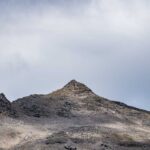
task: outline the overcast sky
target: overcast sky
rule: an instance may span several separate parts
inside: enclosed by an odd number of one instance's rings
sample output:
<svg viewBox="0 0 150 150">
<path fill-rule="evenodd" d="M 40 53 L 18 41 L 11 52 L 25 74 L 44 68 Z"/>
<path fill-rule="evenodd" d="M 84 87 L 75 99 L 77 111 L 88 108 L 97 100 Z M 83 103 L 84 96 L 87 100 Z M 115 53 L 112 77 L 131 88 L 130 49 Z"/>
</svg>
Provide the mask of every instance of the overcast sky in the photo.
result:
<svg viewBox="0 0 150 150">
<path fill-rule="evenodd" d="M 8 98 L 12 100 L 35 93 L 49 93 L 63 86 L 72 79 L 75 79 L 86 84 L 96 93 L 107 98 L 124 102 L 130 105 L 150 110 L 150 0 L 0 0 L 0 92 L 5 93 Z"/>
</svg>

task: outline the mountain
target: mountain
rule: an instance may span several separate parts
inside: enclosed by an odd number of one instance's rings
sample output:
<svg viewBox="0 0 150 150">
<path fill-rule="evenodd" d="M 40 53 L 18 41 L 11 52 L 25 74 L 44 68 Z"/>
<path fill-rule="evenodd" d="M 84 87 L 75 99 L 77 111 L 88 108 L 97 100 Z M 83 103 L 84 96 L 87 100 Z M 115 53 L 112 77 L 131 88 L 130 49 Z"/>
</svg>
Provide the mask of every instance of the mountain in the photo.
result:
<svg viewBox="0 0 150 150">
<path fill-rule="evenodd" d="M 15 101 L 12 103 L 13 107 L 15 107 L 21 116 L 24 115 L 38 117 L 58 117 L 56 116 L 65 117 L 70 117 L 74 115 L 73 110 L 75 113 L 75 111 L 79 112 L 80 109 L 82 109 L 80 104 L 82 101 L 83 100 L 87 98 L 93 98 L 97 97 L 90 89 L 83 84 L 80 83 L 74 80 L 71 81 L 61 89 L 49 94 L 45 95 L 33 95 L 19 99 Z"/>
<path fill-rule="evenodd" d="M 3 143 L 3 139 L 0 138 L 0 148 L 12 150 L 27 149 L 38 150 L 57 150 L 61 149 L 76 150 L 135 150 L 148 150 L 150 146 L 150 112 L 129 106 L 123 103 L 106 99 L 97 95 L 89 88 L 85 85 L 75 80 L 72 80 L 62 88 L 49 94 L 43 95 L 36 94 L 21 98 L 11 103 L 6 99 L 4 95 L 0 99 L 0 112 L 15 112 L 14 115 L 7 116 L 2 118 L 3 122 L 0 128 L 0 134 L 6 136 L 6 139 L 10 139 L 10 143 L 9 146 Z M 11 122 L 9 121 L 11 118 Z M 8 126 L 6 129 L 6 125 Z"/>
<path fill-rule="evenodd" d="M 19 99 L 13 102 L 12 105 L 18 111 L 21 116 L 24 115 L 36 117 L 49 117 L 53 118 L 58 117 L 88 117 L 89 114 L 93 114 L 93 112 L 97 112 L 96 113 L 91 119 L 93 119 L 97 117 L 104 117 L 105 119 L 105 116 L 110 117 L 109 120 L 114 119 L 122 121 L 128 121 L 132 122 L 138 115 L 138 119 L 143 123 L 147 120 L 147 117 L 149 117 L 149 112 L 132 107 L 120 102 L 111 101 L 105 98 L 101 97 L 97 95 L 90 89 L 85 85 L 74 80 L 73 80 L 63 87 L 63 88 L 56 91 L 52 93 L 45 95 L 33 95 Z"/>
</svg>

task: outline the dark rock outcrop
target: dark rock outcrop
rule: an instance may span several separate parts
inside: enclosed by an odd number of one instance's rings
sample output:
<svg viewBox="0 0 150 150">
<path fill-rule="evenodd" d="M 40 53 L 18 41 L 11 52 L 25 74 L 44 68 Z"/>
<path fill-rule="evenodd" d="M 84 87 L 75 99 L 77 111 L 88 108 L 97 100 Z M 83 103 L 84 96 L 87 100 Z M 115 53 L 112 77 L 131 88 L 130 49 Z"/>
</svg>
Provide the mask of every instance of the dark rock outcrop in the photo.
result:
<svg viewBox="0 0 150 150">
<path fill-rule="evenodd" d="M 11 104 L 9 100 L 7 99 L 3 93 L 1 93 L 0 96 L 0 113 L 6 113 L 11 111 Z"/>
</svg>

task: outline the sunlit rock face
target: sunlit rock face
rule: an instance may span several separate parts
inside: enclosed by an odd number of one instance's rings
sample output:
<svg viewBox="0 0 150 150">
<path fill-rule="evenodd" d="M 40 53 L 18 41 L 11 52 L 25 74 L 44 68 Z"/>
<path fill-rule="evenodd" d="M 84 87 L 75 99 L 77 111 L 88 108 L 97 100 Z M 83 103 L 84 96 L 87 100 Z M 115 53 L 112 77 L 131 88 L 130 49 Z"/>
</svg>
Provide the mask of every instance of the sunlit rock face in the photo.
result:
<svg viewBox="0 0 150 150">
<path fill-rule="evenodd" d="M 89 88 L 84 84 L 79 82 L 75 80 L 72 80 L 62 88 L 52 93 L 48 94 L 48 96 L 55 97 L 68 97 L 73 98 L 73 97 L 77 99 L 84 98 L 92 96 L 96 96 L 96 94 Z"/>
<path fill-rule="evenodd" d="M 76 81 L 77 80 L 71 80 L 68 84 L 64 86 L 63 90 L 65 90 L 69 92 L 69 91 L 73 93 L 78 94 L 82 93 L 83 94 L 84 93 L 89 94 L 93 93 L 91 89 L 90 89 L 85 85 L 81 83 Z"/>
</svg>

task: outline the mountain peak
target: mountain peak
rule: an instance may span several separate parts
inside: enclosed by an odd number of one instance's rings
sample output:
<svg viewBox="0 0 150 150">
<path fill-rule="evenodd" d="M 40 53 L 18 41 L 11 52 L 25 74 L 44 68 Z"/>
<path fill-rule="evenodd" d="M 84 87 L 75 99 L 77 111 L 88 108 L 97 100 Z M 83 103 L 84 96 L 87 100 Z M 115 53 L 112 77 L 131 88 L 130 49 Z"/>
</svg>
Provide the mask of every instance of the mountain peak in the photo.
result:
<svg viewBox="0 0 150 150">
<path fill-rule="evenodd" d="M 75 84 L 80 83 L 74 79 L 69 82 L 67 83 L 70 84 Z"/>
<path fill-rule="evenodd" d="M 74 80 L 72 80 L 65 85 L 64 87 L 72 87 L 73 85 L 73 87 L 77 86 L 75 87 L 80 86 L 81 83 L 73 79 Z"/>
<path fill-rule="evenodd" d="M 92 90 L 87 87 L 87 86 L 82 83 L 79 82 L 75 80 L 71 80 L 71 81 L 67 83 L 64 87 L 48 95 L 59 96 L 88 96 L 92 94 L 92 95 L 94 94 Z"/>
<path fill-rule="evenodd" d="M 7 99 L 4 93 L 0 93 L 0 101 L 7 101 Z"/>
<path fill-rule="evenodd" d="M 65 90 L 73 92 L 77 94 L 82 93 L 93 93 L 91 89 L 90 89 L 85 85 L 84 84 L 79 82 L 75 80 L 71 80 L 68 84 L 65 85 L 63 89 L 65 89 Z"/>
</svg>

